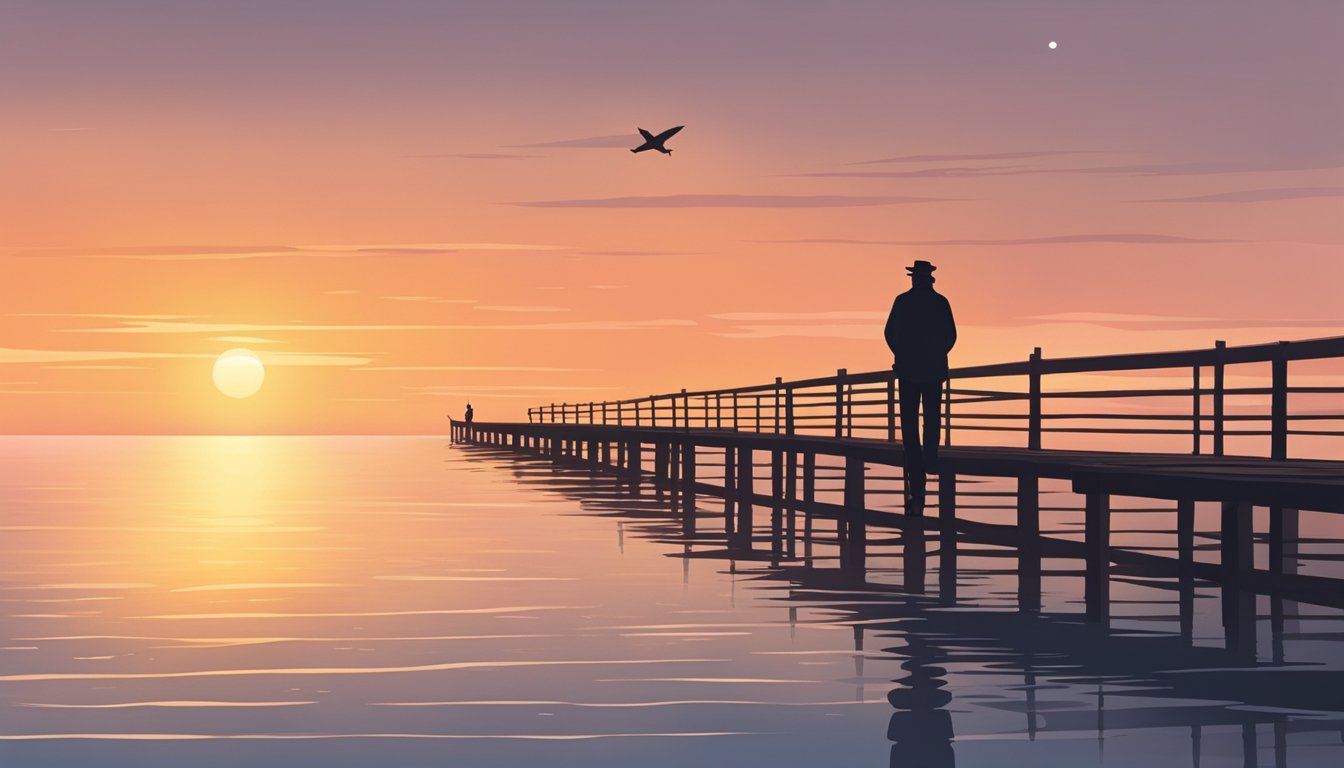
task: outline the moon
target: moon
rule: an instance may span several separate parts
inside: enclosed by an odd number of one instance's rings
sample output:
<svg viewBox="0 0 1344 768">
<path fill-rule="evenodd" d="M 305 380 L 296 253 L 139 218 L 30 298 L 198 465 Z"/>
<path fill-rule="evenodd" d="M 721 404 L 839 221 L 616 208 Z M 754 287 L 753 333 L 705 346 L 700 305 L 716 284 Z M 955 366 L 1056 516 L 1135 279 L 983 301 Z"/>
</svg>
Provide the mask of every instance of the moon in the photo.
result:
<svg viewBox="0 0 1344 768">
<path fill-rule="evenodd" d="M 260 359 L 250 350 L 238 348 L 226 351 L 217 358 L 213 367 L 213 381 L 218 390 L 228 397 L 242 399 L 254 395 L 261 389 L 265 376 L 265 369 Z"/>
<path fill-rule="evenodd" d="M 1056 41 L 1051 41 L 1048 43 L 1048 47 L 1052 50 L 1056 49 L 1058 45 Z"/>
</svg>

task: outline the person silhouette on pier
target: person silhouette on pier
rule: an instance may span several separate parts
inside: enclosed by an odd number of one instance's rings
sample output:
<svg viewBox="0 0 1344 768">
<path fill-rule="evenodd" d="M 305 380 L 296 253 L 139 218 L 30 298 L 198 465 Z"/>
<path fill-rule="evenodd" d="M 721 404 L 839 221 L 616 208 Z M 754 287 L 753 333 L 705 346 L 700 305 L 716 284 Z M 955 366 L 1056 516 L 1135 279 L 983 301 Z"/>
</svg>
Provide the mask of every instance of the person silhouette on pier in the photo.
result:
<svg viewBox="0 0 1344 768">
<path fill-rule="evenodd" d="M 939 400 L 943 384 L 948 378 L 948 353 L 956 342 L 956 329 L 951 307 L 946 298 L 933 289 L 935 266 L 924 260 L 917 260 L 907 270 L 912 282 L 911 289 L 897 296 L 893 303 L 885 328 L 885 339 L 894 356 L 893 368 L 898 379 L 901 430 L 906 488 L 911 502 L 921 509 L 925 498 L 927 472 L 938 470 L 937 456 L 940 425 Z M 921 442 L 919 418 L 920 403 L 925 411 Z"/>
<path fill-rule="evenodd" d="M 473 422 L 474 412 L 473 408 L 470 403 L 467 403 L 465 411 L 464 418 L 465 423 L 469 425 Z"/>
</svg>

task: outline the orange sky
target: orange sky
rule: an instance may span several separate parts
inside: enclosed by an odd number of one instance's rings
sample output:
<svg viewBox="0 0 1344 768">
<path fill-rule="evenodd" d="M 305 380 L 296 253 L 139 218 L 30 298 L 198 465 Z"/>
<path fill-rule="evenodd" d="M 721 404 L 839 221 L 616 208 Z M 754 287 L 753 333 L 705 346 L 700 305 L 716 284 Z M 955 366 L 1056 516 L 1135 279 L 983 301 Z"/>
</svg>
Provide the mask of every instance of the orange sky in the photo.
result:
<svg viewBox="0 0 1344 768">
<path fill-rule="evenodd" d="M 962 330 L 953 365 L 1023 358 L 1036 345 L 1052 356 L 1344 335 L 1344 146 L 1339 7 L 1306 1 L 1270 12 L 1241 2 L 1139 12 L 1062 10 L 1063 3 L 1025 3 L 1020 13 L 976 15 L 857 2 L 828 12 L 784 2 L 768 18 L 692 3 L 664 24 L 596 2 L 533 19 L 482 5 L 457 17 L 413 3 L 334 2 L 322 19 L 305 18 L 293 4 L 241 4 L 234 9 L 142 1 L 111 11 L 95 3 L 19 4 L 0 22 L 2 81 L 0 229 L 0 430 L 10 433 L 433 433 L 470 398 L 480 418 L 519 418 L 529 404 L 612 398 L 885 367 L 880 325 L 912 259 L 933 260 Z M 265 388 L 249 400 L 226 399 L 210 383 L 214 356 L 235 346 L 253 349 L 268 366 Z M 630 153 L 636 129 L 685 124 L 670 156 Z"/>
</svg>

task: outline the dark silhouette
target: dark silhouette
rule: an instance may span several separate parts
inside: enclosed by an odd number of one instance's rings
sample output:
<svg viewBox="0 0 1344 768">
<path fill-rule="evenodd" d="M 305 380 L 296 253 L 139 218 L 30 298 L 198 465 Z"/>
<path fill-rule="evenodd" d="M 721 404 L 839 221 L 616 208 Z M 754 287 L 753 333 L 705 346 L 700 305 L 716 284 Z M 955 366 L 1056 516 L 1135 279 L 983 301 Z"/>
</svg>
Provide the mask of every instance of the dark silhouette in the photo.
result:
<svg viewBox="0 0 1344 768">
<path fill-rule="evenodd" d="M 664 147 L 665 142 L 685 127 L 683 126 L 676 126 L 661 133 L 655 136 L 648 131 L 642 128 L 637 129 L 644 139 L 644 144 L 630 150 L 632 153 L 636 153 L 648 150 L 656 150 L 662 153 L 670 155 L 673 151 Z"/>
<path fill-rule="evenodd" d="M 907 492 L 913 504 L 922 506 L 925 496 L 927 471 L 937 472 L 937 456 L 940 426 L 939 400 L 943 384 L 948 378 L 948 353 L 956 342 L 955 324 L 949 301 L 933 289 L 935 265 L 918 259 L 907 271 L 912 281 L 912 288 L 896 297 L 885 326 L 885 339 L 894 356 L 893 368 L 898 379 L 901 429 Z M 919 413 L 921 401 L 924 409 L 923 439 L 921 444 Z"/>
<path fill-rule="evenodd" d="M 464 417 L 465 424 L 471 424 L 473 420 L 474 414 L 474 410 L 469 402 L 466 406 Z"/>
</svg>

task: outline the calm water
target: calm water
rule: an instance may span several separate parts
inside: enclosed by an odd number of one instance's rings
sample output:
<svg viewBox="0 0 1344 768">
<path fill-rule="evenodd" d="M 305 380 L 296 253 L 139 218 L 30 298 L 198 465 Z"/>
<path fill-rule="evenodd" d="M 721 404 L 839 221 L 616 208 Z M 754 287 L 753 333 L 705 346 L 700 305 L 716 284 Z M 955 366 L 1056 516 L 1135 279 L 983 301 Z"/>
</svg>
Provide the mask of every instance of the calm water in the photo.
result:
<svg viewBox="0 0 1344 768">
<path fill-rule="evenodd" d="M 1109 629 L 1082 623 L 1080 562 L 1048 559 L 1041 564 L 1039 610 L 1025 610 L 1016 555 L 1005 546 L 872 529 L 864 570 L 841 566 L 833 522 L 795 520 L 799 539 L 772 557 L 769 510 L 757 510 L 753 549 L 727 546 L 718 501 L 704 501 L 696 535 L 686 536 L 668 500 L 586 472 L 436 439 L 388 438 L 0 438 L 0 604 L 0 766 L 629 766 L 841 766 L 1344 765 L 1344 622 L 1339 611 L 1255 597 L 1254 647 L 1226 648 L 1220 587 L 1198 583 L 1183 623 L 1174 581 L 1117 572 Z M 1170 553 L 1170 511 L 1138 507 L 1115 515 L 1115 544 Z M 1304 516 L 1303 571 L 1336 574 L 1341 544 Z M 1080 536 L 1076 500 L 1045 487 L 1041 527 L 1050 534 Z M 1004 521 L 999 487 L 986 483 L 963 488 L 963 516 Z M 873 478 L 872 506 L 889 506 L 881 478 Z"/>
</svg>

